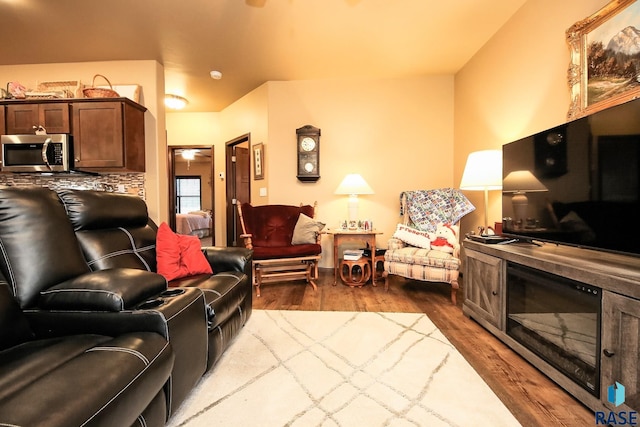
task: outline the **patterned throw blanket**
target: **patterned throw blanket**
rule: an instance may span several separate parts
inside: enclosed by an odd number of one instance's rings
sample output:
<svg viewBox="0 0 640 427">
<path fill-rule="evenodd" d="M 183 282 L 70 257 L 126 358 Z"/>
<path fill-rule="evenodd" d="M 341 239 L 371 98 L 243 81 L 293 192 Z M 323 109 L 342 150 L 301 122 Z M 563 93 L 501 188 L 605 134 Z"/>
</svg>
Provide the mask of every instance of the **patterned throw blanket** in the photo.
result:
<svg viewBox="0 0 640 427">
<path fill-rule="evenodd" d="M 435 232 L 436 226 L 441 223 L 446 223 L 455 224 L 465 215 L 475 210 L 475 206 L 465 197 L 460 190 L 452 188 L 444 188 L 440 189 L 407 191 L 401 193 L 400 198 L 406 195 L 406 206 L 407 212 L 401 212 L 401 215 L 408 214 L 411 222 L 420 230 L 431 232 Z"/>
</svg>

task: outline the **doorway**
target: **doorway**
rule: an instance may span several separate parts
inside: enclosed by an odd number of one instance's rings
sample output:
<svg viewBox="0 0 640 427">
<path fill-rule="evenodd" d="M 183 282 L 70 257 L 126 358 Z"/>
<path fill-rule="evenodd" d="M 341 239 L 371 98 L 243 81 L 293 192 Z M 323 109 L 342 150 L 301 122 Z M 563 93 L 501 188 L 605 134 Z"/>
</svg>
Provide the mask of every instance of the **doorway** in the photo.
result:
<svg viewBox="0 0 640 427">
<path fill-rule="evenodd" d="M 176 233 L 194 235 L 203 240 L 210 239 L 210 246 L 215 244 L 215 218 L 213 209 L 215 205 L 214 176 L 214 146 L 170 146 L 168 158 L 169 180 L 169 225 Z"/>
<path fill-rule="evenodd" d="M 250 179 L 250 159 L 249 155 L 250 141 L 250 134 L 246 134 L 227 142 L 225 151 L 226 165 L 226 202 L 227 246 L 243 246 L 243 241 L 240 237 L 242 231 L 237 212 L 236 201 L 247 202 L 251 202 Z"/>
</svg>

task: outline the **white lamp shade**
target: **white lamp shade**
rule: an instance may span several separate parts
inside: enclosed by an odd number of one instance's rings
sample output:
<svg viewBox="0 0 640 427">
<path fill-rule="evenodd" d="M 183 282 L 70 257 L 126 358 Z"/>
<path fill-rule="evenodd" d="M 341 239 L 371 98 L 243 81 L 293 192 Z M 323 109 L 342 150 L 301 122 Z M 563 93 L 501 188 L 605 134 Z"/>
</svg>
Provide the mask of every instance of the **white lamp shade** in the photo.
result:
<svg viewBox="0 0 640 427">
<path fill-rule="evenodd" d="M 502 188 L 502 150 L 484 150 L 471 153 L 468 157 L 461 181 L 460 188 L 464 190 L 498 190 Z"/>
<path fill-rule="evenodd" d="M 359 195 L 370 194 L 374 194 L 373 190 L 363 178 L 358 174 L 348 174 L 342 181 L 336 189 L 334 194 Z"/>
</svg>

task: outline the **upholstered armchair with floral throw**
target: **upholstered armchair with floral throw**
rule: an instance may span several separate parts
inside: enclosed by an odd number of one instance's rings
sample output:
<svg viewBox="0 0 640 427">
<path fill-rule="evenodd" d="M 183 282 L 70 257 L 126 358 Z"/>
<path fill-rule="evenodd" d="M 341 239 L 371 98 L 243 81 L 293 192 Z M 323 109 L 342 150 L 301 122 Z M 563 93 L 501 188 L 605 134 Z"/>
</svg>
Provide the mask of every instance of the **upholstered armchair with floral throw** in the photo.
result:
<svg viewBox="0 0 640 427">
<path fill-rule="evenodd" d="M 385 254 L 384 270 L 385 288 L 388 288 L 389 274 L 426 282 L 443 282 L 451 285 L 451 302 L 456 305 L 456 292 L 459 287 L 458 280 L 460 267 L 459 220 L 475 208 L 459 190 L 451 188 L 442 189 L 407 191 L 400 194 L 402 223 L 398 224 L 396 231 L 388 243 L 388 248 Z"/>
</svg>

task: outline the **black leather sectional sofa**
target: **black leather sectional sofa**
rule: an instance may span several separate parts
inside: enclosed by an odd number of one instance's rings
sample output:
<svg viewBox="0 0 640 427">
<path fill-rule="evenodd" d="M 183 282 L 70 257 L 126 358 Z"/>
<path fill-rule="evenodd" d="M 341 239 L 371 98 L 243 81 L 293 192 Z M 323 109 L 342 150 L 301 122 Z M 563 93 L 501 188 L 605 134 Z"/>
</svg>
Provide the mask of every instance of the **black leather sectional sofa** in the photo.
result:
<svg viewBox="0 0 640 427">
<path fill-rule="evenodd" d="M 0 425 L 23 426 L 162 426 L 183 401 L 204 373 L 213 366 L 251 315 L 252 293 L 251 263 L 252 252 L 243 248 L 210 247 L 202 249 L 213 270 L 213 274 L 197 275 L 168 282 L 156 272 L 155 244 L 157 227 L 148 216 L 146 205 L 139 197 L 120 194 L 78 190 L 53 191 L 45 188 L 0 188 L 0 271 L 4 277 L 0 284 Z"/>
</svg>

